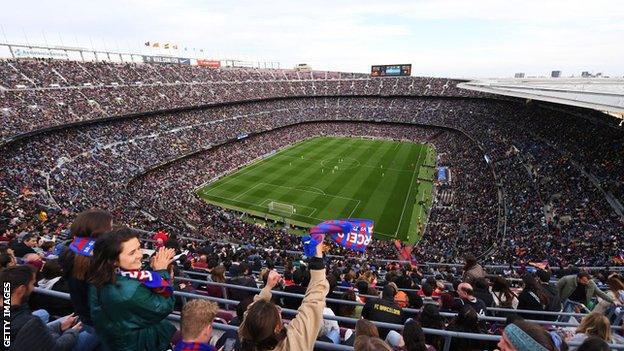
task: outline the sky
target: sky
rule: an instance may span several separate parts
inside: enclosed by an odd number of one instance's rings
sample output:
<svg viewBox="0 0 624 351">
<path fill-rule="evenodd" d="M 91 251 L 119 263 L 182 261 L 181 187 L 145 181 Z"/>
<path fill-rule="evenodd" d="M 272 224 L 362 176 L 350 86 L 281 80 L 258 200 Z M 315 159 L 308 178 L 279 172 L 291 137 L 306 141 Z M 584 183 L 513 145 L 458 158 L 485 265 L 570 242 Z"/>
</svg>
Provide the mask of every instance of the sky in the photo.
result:
<svg viewBox="0 0 624 351">
<path fill-rule="evenodd" d="M 368 1 L 364 0 L 278 1 L 124 0 L 95 1 L 83 0 L 27 0 L 13 1 L 3 1 L 0 13 L 0 42 L 75 46 L 105 50 L 156 54 L 167 53 L 175 56 L 214 59 L 236 59 L 256 61 L 279 61 L 282 68 L 290 68 L 299 63 L 308 63 L 313 69 L 358 72 L 370 72 L 370 65 L 412 63 L 412 75 L 463 78 L 510 77 L 519 72 L 537 76 L 550 75 L 551 70 L 561 70 L 563 76 L 579 76 L 582 70 L 614 76 L 624 77 L 624 5 L 622 1 L 594 0 L 590 1 L 526 0 L 521 1 L 467 0 L 406 1 L 400 0 Z M 149 48 L 143 44 L 149 42 L 178 44 L 178 51 Z"/>
</svg>

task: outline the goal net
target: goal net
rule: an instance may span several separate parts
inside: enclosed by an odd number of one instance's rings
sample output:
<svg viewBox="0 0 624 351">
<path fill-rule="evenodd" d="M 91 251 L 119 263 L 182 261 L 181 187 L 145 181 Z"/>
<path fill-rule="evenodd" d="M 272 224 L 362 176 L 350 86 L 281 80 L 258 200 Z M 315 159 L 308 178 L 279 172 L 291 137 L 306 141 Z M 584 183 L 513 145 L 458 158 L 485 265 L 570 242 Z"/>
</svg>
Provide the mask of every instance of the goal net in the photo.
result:
<svg viewBox="0 0 624 351">
<path fill-rule="evenodd" d="M 293 205 L 272 201 L 268 204 L 268 206 L 269 212 L 276 213 L 278 213 L 282 215 L 291 215 L 296 212 L 296 211 Z"/>
</svg>

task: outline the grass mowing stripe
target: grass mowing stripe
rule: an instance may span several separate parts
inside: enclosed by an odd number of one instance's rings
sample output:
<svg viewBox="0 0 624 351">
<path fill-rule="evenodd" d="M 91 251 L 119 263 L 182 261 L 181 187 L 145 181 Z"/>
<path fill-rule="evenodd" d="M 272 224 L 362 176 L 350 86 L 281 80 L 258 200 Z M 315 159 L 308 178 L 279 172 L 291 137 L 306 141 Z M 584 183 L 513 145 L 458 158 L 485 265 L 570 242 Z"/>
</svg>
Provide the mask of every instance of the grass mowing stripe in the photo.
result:
<svg viewBox="0 0 624 351">
<path fill-rule="evenodd" d="M 387 223 L 381 220 L 380 216 L 387 204 L 384 200 L 384 189 L 388 184 L 392 184 L 398 181 L 400 172 L 390 171 L 386 172 L 380 167 L 375 167 L 374 169 L 366 168 L 362 171 L 363 179 L 358 183 L 353 183 L 353 187 L 357 190 L 355 196 L 363 202 L 356 214 L 357 216 L 375 218 L 377 222 L 376 225 L 376 232 L 391 235 L 394 233 L 389 233 Z M 377 157 L 381 159 L 387 160 L 390 155 L 394 152 L 392 148 L 386 148 L 381 145 L 377 145 L 374 151 L 369 154 L 373 158 Z M 382 177 L 381 173 L 388 173 Z M 370 201 L 371 198 L 375 198 L 375 201 Z"/>
<path fill-rule="evenodd" d="M 413 153 L 409 156 L 416 158 L 414 171 L 411 176 L 407 191 L 399 218 L 399 222 L 396 231 L 397 233 L 403 229 L 402 226 L 409 226 L 410 222 L 410 218 L 407 218 L 406 223 L 408 224 L 404 224 L 403 222 L 405 218 L 405 211 L 407 207 L 409 210 L 407 213 L 407 217 L 411 216 L 411 210 L 413 206 L 414 200 L 413 202 L 412 192 L 414 184 L 414 179 L 417 178 L 417 173 L 419 172 L 420 166 L 422 162 L 422 156 L 423 148 L 417 148 L 415 153 Z"/>
<path fill-rule="evenodd" d="M 405 185 L 408 174 L 404 173 L 392 174 L 395 176 L 391 178 L 387 177 L 391 172 L 376 180 L 375 189 L 369 196 L 378 200 L 374 202 L 370 201 L 367 203 L 378 204 L 379 208 L 378 220 L 383 226 L 379 231 L 390 237 L 396 237 L 396 226 L 400 215 L 397 210 L 403 203 L 405 199 L 401 190 Z M 401 145 L 397 151 L 391 149 L 386 152 L 385 158 L 401 165 L 409 164 L 411 152 L 411 145 Z"/>
<path fill-rule="evenodd" d="M 271 184 L 283 185 L 283 179 L 295 179 L 301 175 L 302 170 L 295 167 L 284 166 L 279 160 L 274 160 L 277 162 L 272 162 L 270 166 L 258 171 L 258 174 L 253 174 L 253 182 L 260 181 L 265 185 L 263 186 L 257 187 L 247 193 L 245 197 L 246 199 L 255 198 L 260 200 L 269 199 L 276 201 L 282 200 L 286 198 L 289 192 L 289 188 L 271 186 Z M 266 211 L 266 207 L 258 202 L 258 207 Z M 325 145 L 324 148 L 331 148 L 331 145 Z M 248 186 L 253 186 L 252 184 L 248 184 Z"/>
<path fill-rule="evenodd" d="M 412 216 L 419 218 L 426 216 L 426 211 L 418 211 L 412 206 L 418 195 L 426 197 L 431 195 L 421 193 L 430 191 L 430 183 L 416 188 L 411 180 L 415 170 L 411 165 L 420 153 L 429 147 L 419 144 L 374 139 L 331 137 L 319 137 L 304 141 L 209 185 L 199 189 L 200 195 L 210 201 L 243 210 L 247 208 L 262 217 L 268 210 L 268 201 L 277 201 L 292 204 L 299 212 L 289 217 L 301 224 L 314 225 L 321 219 L 347 217 L 352 212 L 354 216 L 374 219 L 377 223 L 375 232 L 393 234 L 400 222 L 398 239 L 406 240 Z M 406 198 L 413 212 L 405 210 L 402 218 L 401 213 Z M 428 177 L 431 173 L 423 169 L 422 174 Z M 281 220 L 284 216 L 267 215 Z M 415 165 L 419 172 L 421 162 Z M 353 211 L 358 200 L 361 204 Z M 207 191 L 209 195 L 205 196 L 203 191 Z M 335 166 L 339 167 L 331 173 Z"/>
<path fill-rule="evenodd" d="M 282 182 L 279 185 L 287 186 L 291 188 L 287 195 L 281 197 L 280 200 L 290 199 L 287 202 L 294 204 L 298 204 L 316 209 L 315 216 L 318 217 L 319 208 L 315 204 L 310 202 L 309 198 L 316 195 L 308 189 L 304 189 L 309 185 L 305 180 L 309 178 L 312 179 L 318 177 L 318 165 L 311 166 L 305 159 L 306 155 L 303 153 L 304 159 L 288 161 L 288 165 L 282 170 L 275 170 L 275 173 L 281 175 Z M 321 151 L 325 152 L 333 148 L 337 141 L 333 142 L 329 142 L 322 146 Z M 301 214 L 298 214 L 293 217 L 297 217 Z M 287 181 L 282 181 L 287 178 Z"/>
<path fill-rule="evenodd" d="M 240 178 L 243 174 L 253 174 L 256 170 L 265 166 L 270 163 L 273 158 L 283 153 L 287 152 L 292 148 L 296 148 L 306 144 L 305 140 L 293 145 L 289 148 L 281 150 L 276 153 L 275 154 L 249 165 L 244 168 L 226 176 L 204 187 L 204 191 L 208 191 L 210 194 L 214 194 L 218 196 L 228 196 L 233 192 L 228 190 L 228 184 L 234 179 Z M 238 185 L 234 184 L 233 187 L 241 187 Z M 225 191 L 222 190 L 223 187 Z"/>
<path fill-rule="evenodd" d="M 307 203 L 307 206 L 317 208 L 318 211 L 316 217 L 320 219 L 330 219 L 332 213 L 327 213 L 327 207 L 332 203 L 337 203 L 344 204 L 340 207 L 349 206 L 348 203 L 354 203 L 355 201 L 346 199 L 344 193 L 337 193 L 327 189 L 332 182 L 332 173 L 322 165 L 321 167 L 322 160 L 318 161 L 308 161 L 310 154 L 304 155 L 305 167 L 313 172 L 306 172 L 306 175 L 302 177 L 296 185 L 300 188 L 305 187 L 309 188 L 312 187 L 317 188 L 321 192 L 300 192 L 296 201 L 299 203 Z M 324 155 L 348 152 L 348 145 L 345 145 L 344 140 L 336 139 L 326 141 L 330 149 L 320 153 Z M 313 153 L 318 153 L 318 151 L 313 151 Z"/>
</svg>

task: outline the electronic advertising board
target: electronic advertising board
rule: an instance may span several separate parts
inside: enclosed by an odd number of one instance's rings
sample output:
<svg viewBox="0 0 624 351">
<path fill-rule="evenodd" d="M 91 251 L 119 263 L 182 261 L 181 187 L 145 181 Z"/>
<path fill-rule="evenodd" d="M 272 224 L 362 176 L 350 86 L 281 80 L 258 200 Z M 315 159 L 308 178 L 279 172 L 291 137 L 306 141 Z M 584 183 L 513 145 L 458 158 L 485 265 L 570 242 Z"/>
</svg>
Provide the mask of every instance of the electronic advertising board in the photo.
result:
<svg viewBox="0 0 624 351">
<path fill-rule="evenodd" d="M 394 65 L 373 65 L 371 68 L 371 76 L 375 77 L 390 76 L 411 76 L 411 64 L 396 64 Z"/>
</svg>

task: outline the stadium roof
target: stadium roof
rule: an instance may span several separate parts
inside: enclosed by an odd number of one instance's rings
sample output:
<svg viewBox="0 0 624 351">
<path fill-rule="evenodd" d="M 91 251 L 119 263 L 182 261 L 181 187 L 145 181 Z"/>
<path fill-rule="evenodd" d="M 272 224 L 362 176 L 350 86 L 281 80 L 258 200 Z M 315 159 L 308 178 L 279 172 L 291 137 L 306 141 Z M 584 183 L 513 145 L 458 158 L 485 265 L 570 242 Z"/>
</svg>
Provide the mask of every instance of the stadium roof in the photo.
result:
<svg viewBox="0 0 624 351">
<path fill-rule="evenodd" d="M 490 93 L 551 102 L 595 109 L 609 113 L 620 118 L 624 118 L 624 78 L 509 78 L 507 79 L 494 79 L 476 80 L 458 84 L 458 87 L 462 88 Z"/>
</svg>

